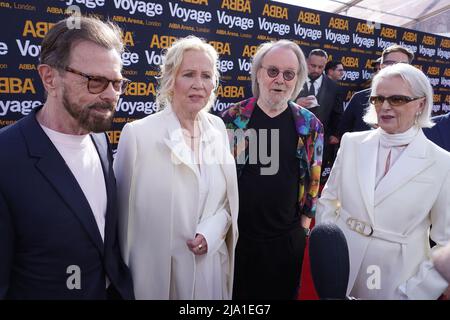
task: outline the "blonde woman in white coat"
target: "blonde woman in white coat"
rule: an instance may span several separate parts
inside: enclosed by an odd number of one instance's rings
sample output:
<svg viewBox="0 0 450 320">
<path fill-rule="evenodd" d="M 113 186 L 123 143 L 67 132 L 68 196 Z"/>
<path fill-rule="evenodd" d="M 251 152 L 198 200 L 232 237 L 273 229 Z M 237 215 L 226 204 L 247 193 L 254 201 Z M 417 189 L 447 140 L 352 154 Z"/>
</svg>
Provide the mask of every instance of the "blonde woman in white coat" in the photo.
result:
<svg viewBox="0 0 450 320">
<path fill-rule="evenodd" d="M 350 260 L 350 274 L 347 294 L 362 299 L 436 299 L 447 289 L 448 283 L 436 270 L 431 260 L 431 252 L 446 244 L 450 237 L 450 154 L 425 138 L 421 128 L 432 126 L 430 116 L 433 103 L 433 92 L 428 79 L 419 69 L 406 64 L 398 64 L 382 69 L 373 80 L 371 102 L 364 121 L 378 124 L 378 130 L 344 134 L 340 149 L 329 179 L 319 200 L 317 211 L 318 223 L 335 221 L 345 234 L 349 248 Z M 436 243 L 430 250 L 429 237 Z"/>
<path fill-rule="evenodd" d="M 124 259 L 132 272 L 136 299 L 231 299 L 233 280 L 234 252 L 237 236 L 238 191 L 235 165 L 230 150 L 225 127 L 221 119 L 207 112 L 215 99 L 214 90 L 218 85 L 217 54 L 213 47 L 201 39 L 191 36 L 177 41 L 167 50 L 161 70 L 160 86 L 157 99 L 163 110 L 155 114 L 128 124 L 123 129 L 114 166 L 118 187 L 120 211 L 119 228 Z"/>
</svg>

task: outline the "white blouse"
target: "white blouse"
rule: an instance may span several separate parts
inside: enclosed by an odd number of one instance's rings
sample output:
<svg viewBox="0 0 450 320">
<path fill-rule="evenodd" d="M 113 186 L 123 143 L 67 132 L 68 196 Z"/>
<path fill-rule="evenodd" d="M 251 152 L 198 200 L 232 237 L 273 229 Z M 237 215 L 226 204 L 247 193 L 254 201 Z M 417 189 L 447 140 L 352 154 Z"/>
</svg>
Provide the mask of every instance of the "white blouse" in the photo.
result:
<svg viewBox="0 0 450 320">
<path fill-rule="evenodd" d="M 378 148 L 378 154 L 376 172 L 375 189 L 379 183 L 382 179 L 388 172 L 393 166 L 411 141 L 415 138 L 419 131 L 419 129 L 417 126 L 413 126 L 406 131 L 402 133 L 396 134 L 390 134 L 380 128 L 377 130 L 380 130 L 380 140 Z"/>
</svg>

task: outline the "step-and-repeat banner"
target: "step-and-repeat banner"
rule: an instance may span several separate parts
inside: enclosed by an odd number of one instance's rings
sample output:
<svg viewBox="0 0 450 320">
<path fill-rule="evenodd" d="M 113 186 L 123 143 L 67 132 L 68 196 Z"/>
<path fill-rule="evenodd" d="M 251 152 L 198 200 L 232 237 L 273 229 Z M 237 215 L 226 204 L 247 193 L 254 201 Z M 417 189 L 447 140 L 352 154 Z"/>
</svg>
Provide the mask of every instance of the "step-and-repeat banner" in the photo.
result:
<svg viewBox="0 0 450 320">
<path fill-rule="evenodd" d="M 306 55 L 314 48 L 321 48 L 327 51 L 332 59 L 341 61 L 346 71 L 341 83 L 347 103 L 353 93 L 367 85 L 373 72 L 372 64 L 386 47 L 396 43 L 407 47 L 415 53 L 414 65 L 427 74 L 434 89 L 434 115 L 450 112 L 450 38 L 410 30 L 279 3 L 266 0 L 106 0 L 28 0 L 8 1 L 0 0 L 0 128 L 13 123 L 30 112 L 32 108 L 44 102 L 44 92 L 37 70 L 41 40 L 56 21 L 64 18 L 75 10 L 79 10 L 84 14 L 94 14 L 103 19 L 109 19 L 119 24 L 124 30 L 123 39 L 129 49 L 122 56 L 125 76 L 133 81 L 119 101 L 113 128 L 108 134 L 113 145 L 118 143 L 120 132 L 125 123 L 154 113 L 158 109 L 154 101 L 157 88 L 156 78 L 161 62 L 161 52 L 178 38 L 193 34 L 208 40 L 220 54 L 221 83 L 217 93 L 218 98 L 211 112 L 218 113 L 226 109 L 230 104 L 251 96 L 250 75 L 251 58 L 260 43 L 273 40 L 288 39 L 295 41 L 304 51 Z"/>
</svg>

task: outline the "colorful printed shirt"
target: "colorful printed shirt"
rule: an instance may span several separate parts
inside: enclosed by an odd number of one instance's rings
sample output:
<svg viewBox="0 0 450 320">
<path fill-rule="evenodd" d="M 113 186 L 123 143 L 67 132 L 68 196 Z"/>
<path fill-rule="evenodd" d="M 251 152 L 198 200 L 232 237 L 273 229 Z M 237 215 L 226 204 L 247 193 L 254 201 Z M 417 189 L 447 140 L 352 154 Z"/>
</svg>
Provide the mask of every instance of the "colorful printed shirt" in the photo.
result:
<svg viewBox="0 0 450 320">
<path fill-rule="evenodd" d="M 299 193 L 298 201 L 301 214 L 303 214 L 311 218 L 315 217 L 316 206 L 318 195 L 322 161 L 324 137 L 323 126 L 313 113 L 289 100 L 289 107 L 292 111 L 294 118 L 296 129 L 299 137 L 297 147 L 297 156 L 300 160 Z M 248 163 L 248 153 L 244 151 L 248 148 L 248 136 L 244 134 L 256 104 L 257 100 L 255 97 L 239 102 L 233 105 L 222 114 L 222 118 L 227 128 L 230 138 L 230 142 L 234 156 L 236 160 L 237 172 L 239 178 L 246 163 Z"/>
</svg>

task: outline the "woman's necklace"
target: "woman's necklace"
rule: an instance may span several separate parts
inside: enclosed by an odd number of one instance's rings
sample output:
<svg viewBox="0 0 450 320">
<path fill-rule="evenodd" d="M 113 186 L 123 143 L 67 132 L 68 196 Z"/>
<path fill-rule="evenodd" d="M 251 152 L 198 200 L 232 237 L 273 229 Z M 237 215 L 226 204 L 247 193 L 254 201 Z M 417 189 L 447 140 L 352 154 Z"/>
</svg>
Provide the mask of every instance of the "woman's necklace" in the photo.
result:
<svg viewBox="0 0 450 320">
<path fill-rule="evenodd" d="M 189 130 L 183 130 L 183 132 L 184 136 L 191 139 L 192 140 L 196 139 L 200 137 L 200 135 L 195 135 L 197 136 L 192 135 L 187 131 Z"/>
</svg>

